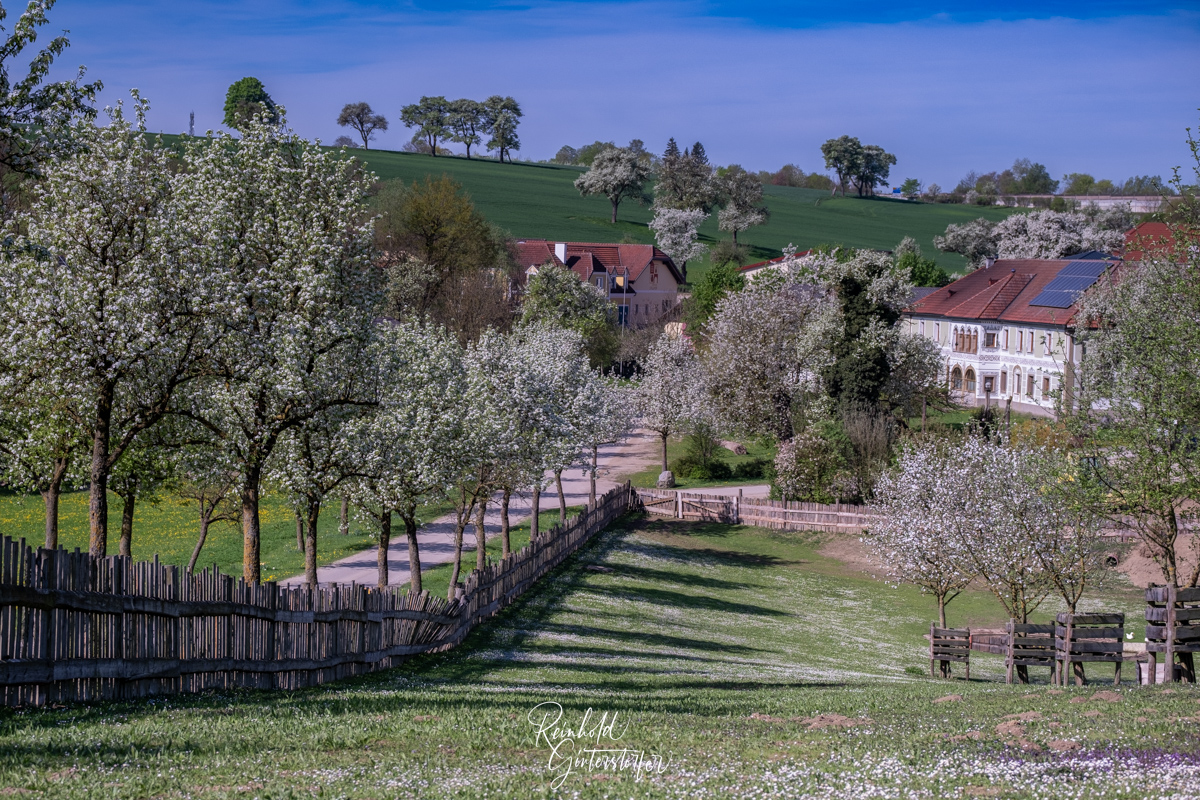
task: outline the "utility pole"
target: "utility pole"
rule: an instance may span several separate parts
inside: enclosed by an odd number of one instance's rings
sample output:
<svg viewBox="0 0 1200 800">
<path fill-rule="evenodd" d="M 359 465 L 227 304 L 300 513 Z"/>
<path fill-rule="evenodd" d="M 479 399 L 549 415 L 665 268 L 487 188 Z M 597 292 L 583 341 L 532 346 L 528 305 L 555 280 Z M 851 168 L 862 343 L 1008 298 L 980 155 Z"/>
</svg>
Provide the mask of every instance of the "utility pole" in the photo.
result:
<svg viewBox="0 0 1200 800">
<path fill-rule="evenodd" d="M 194 111 L 191 111 L 189 117 L 189 137 L 194 136 Z"/>
</svg>

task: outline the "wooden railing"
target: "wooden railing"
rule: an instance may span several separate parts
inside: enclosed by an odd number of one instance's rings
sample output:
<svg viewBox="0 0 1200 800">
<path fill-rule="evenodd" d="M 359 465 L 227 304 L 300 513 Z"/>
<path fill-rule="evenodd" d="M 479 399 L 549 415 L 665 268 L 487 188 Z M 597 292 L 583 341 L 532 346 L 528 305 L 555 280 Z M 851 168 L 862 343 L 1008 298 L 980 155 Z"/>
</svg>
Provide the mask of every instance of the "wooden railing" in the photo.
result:
<svg viewBox="0 0 1200 800">
<path fill-rule="evenodd" d="M 637 489 L 638 494 L 648 514 L 675 518 L 743 524 L 782 530 L 808 530 L 830 532 L 860 532 L 878 518 L 871 508 L 859 505 L 775 501 L 761 498 L 747 498 L 740 495 L 722 495 L 661 489 Z"/>
<path fill-rule="evenodd" d="M 639 501 L 627 483 L 608 492 L 592 509 L 539 535 L 520 551 L 467 576 L 462 596 L 453 603 L 435 596 L 354 585 L 281 587 L 274 583 L 253 585 L 211 569 L 189 575 L 174 565 L 134 561 L 125 557 L 95 558 L 77 551 L 35 549 L 7 538 L 0 540 L 0 697 L 5 705 L 15 706 L 244 687 L 293 689 L 390 667 L 415 654 L 443 650 L 461 642 L 471 629 L 500 610 Z"/>
</svg>

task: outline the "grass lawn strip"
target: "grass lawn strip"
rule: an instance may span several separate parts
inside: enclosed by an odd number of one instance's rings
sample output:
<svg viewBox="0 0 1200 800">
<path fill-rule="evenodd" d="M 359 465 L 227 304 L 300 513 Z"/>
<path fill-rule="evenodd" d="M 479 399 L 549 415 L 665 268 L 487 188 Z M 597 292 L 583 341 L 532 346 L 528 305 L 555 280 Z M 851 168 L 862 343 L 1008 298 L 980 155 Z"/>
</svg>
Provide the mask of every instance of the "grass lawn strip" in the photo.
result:
<svg viewBox="0 0 1200 800">
<path fill-rule="evenodd" d="M 636 520 L 604 534 L 452 652 L 423 657 L 384 674 L 293 693 L 237 692 L 88 707 L 3 712 L 0 718 L 0 785 L 8 795 L 51 797 L 654 797 L 1021 797 L 1193 797 L 1200 794 L 1200 758 L 1196 751 L 1200 693 L 1191 688 L 1005 686 L 998 659 L 981 658 L 971 669 L 989 680 L 943 681 L 911 676 L 905 668 L 927 669 L 923 639 L 934 604 L 910 588 L 891 588 L 822 555 L 820 537 L 727 526 Z M 616 714 L 616 746 L 665 758 L 667 767 L 635 774 L 612 763 L 576 764 L 566 776 L 547 769 L 548 747 L 535 739 L 529 712 L 546 701 L 561 704 L 564 723 L 578 727 L 586 712 Z M 999 620 L 997 604 L 982 593 L 969 592 L 950 605 L 951 622 Z M 1136 592 L 1116 586 L 1088 601 L 1134 612 Z"/>
</svg>

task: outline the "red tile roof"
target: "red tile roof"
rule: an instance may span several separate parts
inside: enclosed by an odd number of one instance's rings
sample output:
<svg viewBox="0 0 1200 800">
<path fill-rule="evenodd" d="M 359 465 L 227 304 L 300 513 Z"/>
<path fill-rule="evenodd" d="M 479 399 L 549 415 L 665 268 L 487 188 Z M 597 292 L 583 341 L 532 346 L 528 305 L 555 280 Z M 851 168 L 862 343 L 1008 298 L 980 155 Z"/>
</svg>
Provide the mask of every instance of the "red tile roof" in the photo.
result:
<svg viewBox="0 0 1200 800">
<path fill-rule="evenodd" d="M 596 271 L 622 274 L 621 269 L 628 271 L 631 281 L 636 281 L 651 262 L 657 260 L 666 264 L 678 284 L 685 282 L 674 262 L 662 251 L 651 245 L 572 242 L 566 242 L 566 265 L 586 281 Z M 554 254 L 555 241 L 530 239 L 516 242 L 521 267 L 539 266 L 551 260 L 558 264 L 563 264 Z"/>
<path fill-rule="evenodd" d="M 937 316 L 952 319 L 1072 326 L 1077 305 L 1063 308 L 1030 305 L 1064 266 L 1072 262 L 1064 260 L 997 260 L 992 266 L 979 269 L 913 303 L 904 313 L 925 316 Z"/>
<path fill-rule="evenodd" d="M 1142 222 L 1125 234 L 1125 243 L 1126 251 L 1124 257 L 1126 261 L 1137 261 L 1142 259 L 1146 253 L 1153 255 L 1171 255 L 1175 253 L 1180 230 L 1169 226 L 1165 223 L 1156 221 Z M 1194 244 L 1200 244 L 1200 234 L 1193 234 L 1187 237 Z"/>
</svg>

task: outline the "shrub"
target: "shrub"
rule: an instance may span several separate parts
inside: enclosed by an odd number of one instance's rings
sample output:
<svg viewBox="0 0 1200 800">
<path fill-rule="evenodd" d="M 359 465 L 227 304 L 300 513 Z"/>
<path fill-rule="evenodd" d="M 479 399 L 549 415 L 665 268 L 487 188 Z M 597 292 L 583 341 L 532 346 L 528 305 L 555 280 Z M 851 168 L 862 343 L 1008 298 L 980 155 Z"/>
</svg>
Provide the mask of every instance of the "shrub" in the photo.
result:
<svg viewBox="0 0 1200 800">
<path fill-rule="evenodd" d="M 836 502 L 849 492 L 854 493 L 853 479 L 848 473 L 844 448 L 823 432 L 811 427 L 782 445 L 775 460 L 775 479 L 773 484 L 782 499 L 822 503 Z"/>
<path fill-rule="evenodd" d="M 760 458 L 756 458 L 752 460 L 740 463 L 733 467 L 732 474 L 733 478 L 739 480 L 748 480 L 761 479 L 768 477 L 767 473 L 770 466 L 770 461 Z"/>
<path fill-rule="evenodd" d="M 670 465 L 672 471 L 679 478 L 695 480 L 727 480 L 733 475 L 733 471 L 727 463 L 718 459 L 703 462 L 691 455 L 686 455 Z"/>
</svg>

